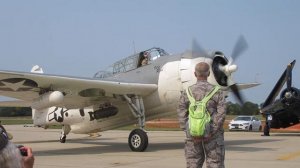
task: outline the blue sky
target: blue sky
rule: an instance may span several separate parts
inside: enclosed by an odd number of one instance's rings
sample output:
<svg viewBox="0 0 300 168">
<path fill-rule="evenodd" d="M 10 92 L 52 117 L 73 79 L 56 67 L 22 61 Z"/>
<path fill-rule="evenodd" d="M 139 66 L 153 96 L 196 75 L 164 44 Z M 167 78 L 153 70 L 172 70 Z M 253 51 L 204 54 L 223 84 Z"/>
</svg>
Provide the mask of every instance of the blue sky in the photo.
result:
<svg viewBox="0 0 300 168">
<path fill-rule="evenodd" d="M 299 11 L 300 1 L 294 0 L 254 0 L 248 1 L 232 0 L 111 0 L 25 0 L 0 0 L 0 70 L 28 71 L 36 64 L 41 65 L 46 73 L 87 77 L 91 77 L 96 71 L 104 69 L 115 61 L 132 54 L 135 50 L 139 51 L 155 46 L 160 47 L 173 54 L 180 53 L 191 48 L 192 39 L 196 38 L 203 48 L 210 50 L 219 50 L 229 56 L 239 35 L 244 34 L 249 46 L 247 51 L 234 62 L 240 67 L 234 75 L 235 81 L 243 83 L 256 81 L 262 83 L 261 85 L 243 92 L 247 100 L 257 103 L 263 102 L 275 84 L 287 64 L 294 59 L 298 59 L 293 72 L 293 85 L 300 87 L 299 77 L 300 73 L 299 63 L 300 59 L 300 9 Z"/>
</svg>

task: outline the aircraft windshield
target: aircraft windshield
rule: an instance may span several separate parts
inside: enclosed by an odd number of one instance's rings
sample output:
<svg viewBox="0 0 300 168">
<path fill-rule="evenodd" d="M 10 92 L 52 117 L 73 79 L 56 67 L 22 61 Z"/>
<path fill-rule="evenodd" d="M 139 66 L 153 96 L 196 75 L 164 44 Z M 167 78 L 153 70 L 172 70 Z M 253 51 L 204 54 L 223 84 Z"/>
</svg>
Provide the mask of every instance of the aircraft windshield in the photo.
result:
<svg viewBox="0 0 300 168">
<path fill-rule="evenodd" d="M 153 47 L 155 48 L 153 48 L 143 51 L 140 52 L 116 62 L 112 65 L 106 70 L 97 72 L 94 76 L 94 78 L 106 78 L 118 73 L 126 72 L 146 65 L 151 64 L 151 62 L 156 60 L 157 59 L 162 56 L 169 55 L 168 53 L 163 50 L 164 49 Z"/>
</svg>

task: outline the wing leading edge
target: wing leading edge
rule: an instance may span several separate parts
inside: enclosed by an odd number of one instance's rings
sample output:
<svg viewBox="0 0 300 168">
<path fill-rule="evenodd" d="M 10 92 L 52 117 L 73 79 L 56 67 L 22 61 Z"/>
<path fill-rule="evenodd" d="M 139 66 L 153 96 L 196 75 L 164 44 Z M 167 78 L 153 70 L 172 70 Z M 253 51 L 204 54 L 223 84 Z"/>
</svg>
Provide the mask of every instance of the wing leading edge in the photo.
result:
<svg viewBox="0 0 300 168">
<path fill-rule="evenodd" d="M 67 105 L 75 106 L 79 103 L 84 103 L 88 100 L 94 99 L 92 100 L 111 97 L 114 95 L 135 94 L 136 95 L 145 96 L 157 90 L 157 84 L 128 83 L 124 82 L 108 81 L 98 80 L 90 78 L 83 78 L 73 77 L 42 74 L 30 73 L 7 71 L 0 71 L 0 95 L 14 98 L 22 100 L 24 105 L 33 100 L 38 98 L 40 94 L 44 93 L 48 91 L 59 91 L 65 94 L 65 98 Z M 6 104 L 18 104 L 11 101 Z M 3 101 L 0 105 L 6 105 Z M 72 105 L 72 101 L 74 104 Z"/>
</svg>

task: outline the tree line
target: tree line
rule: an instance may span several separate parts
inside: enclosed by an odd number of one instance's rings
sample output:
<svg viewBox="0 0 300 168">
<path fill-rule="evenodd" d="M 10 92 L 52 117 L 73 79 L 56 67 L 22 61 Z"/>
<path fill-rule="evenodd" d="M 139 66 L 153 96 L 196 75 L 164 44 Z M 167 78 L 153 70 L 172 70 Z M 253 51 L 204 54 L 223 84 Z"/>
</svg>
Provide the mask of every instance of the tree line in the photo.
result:
<svg viewBox="0 0 300 168">
<path fill-rule="evenodd" d="M 32 111 L 30 107 L 0 107 L 0 117 L 8 117 L 23 116 L 30 116 L 32 115 Z"/>
<path fill-rule="evenodd" d="M 259 105 L 251 102 L 246 102 L 242 105 L 238 104 L 239 103 L 227 102 L 227 115 L 258 115 L 259 113 Z M 32 112 L 31 108 L 27 107 L 0 107 L 0 116 L 3 117 L 25 116 L 31 116 Z"/>
<path fill-rule="evenodd" d="M 251 102 L 246 102 L 242 105 L 241 105 L 237 103 L 227 102 L 227 115 L 256 115 L 260 114 L 259 109 L 259 105 Z"/>
</svg>

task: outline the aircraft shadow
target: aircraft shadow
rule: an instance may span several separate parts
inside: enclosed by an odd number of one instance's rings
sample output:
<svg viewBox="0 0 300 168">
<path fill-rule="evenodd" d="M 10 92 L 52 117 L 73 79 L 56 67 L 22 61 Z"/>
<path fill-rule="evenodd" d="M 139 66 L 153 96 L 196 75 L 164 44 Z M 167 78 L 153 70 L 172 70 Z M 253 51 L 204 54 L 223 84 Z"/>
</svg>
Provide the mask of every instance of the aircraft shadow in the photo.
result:
<svg viewBox="0 0 300 168">
<path fill-rule="evenodd" d="M 73 143 L 94 145 L 92 146 L 84 147 L 80 147 L 60 149 L 56 149 L 50 150 L 52 149 L 41 151 L 35 151 L 35 155 L 40 156 L 64 155 L 73 155 L 92 154 L 96 154 L 119 153 L 131 153 L 131 150 L 128 145 L 127 141 L 121 142 L 113 142 L 109 139 L 105 139 L 98 138 L 100 139 L 70 139 L 65 143 L 71 144 Z M 269 143 L 275 142 L 281 140 L 267 139 L 262 139 L 260 140 L 233 140 L 225 141 L 225 146 L 227 151 L 242 151 L 247 152 L 268 151 L 272 151 L 272 148 L 262 147 L 257 147 L 250 144 Z M 147 153 L 151 152 L 162 151 L 184 149 L 184 141 L 180 142 L 158 143 L 152 143 L 150 142 L 148 147 L 146 151 L 141 153 Z M 58 142 L 58 147 L 62 145 Z M 252 146 L 243 146 L 245 145 L 250 145 Z M 132 154 L 136 154 L 134 151 Z"/>
<path fill-rule="evenodd" d="M 225 146 L 226 150 L 233 151 L 245 151 L 249 152 L 266 151 L 272 151 L 272 149 L 271 148 L 263 147 L 244 146 L 242 145 L 247 145 L 263 143 L 270 143 L 278 141 L 282 141 L 281 140 L 267 139 L 262 139 L 256 140 L 258 139 L 252 140 L 247 139 L 245 140 L 235 140 L 225 141 Z"/>
<path fill-rule="evenodd" d="M 117 142 L 97 142 L 98 146 L 81 147 L 75 148 L 60 149 L 40 151 L 35 151 L 35 155 L 38 156 L 42 156 L 63 155 L 74 155 L 91 154 L 95 154 L 122 153 L 126 153 L 131 152 L 131 150 L 128 145 L 127 142 L 121 142 L 123 143 Z M 163 143 L 149 144 L 149 145 L 146 151 L 141 153 L 145 153 L 157 151 L 170 150 L 179 149 L 183 149 L 183 143 L 179 143 L 175 142 L 177 143 Z M 94 144 L 94 142 L 82 142 L 85 144 Z M 136 154 L 134 151 L 132 154 Z"/>
<path fill-rule="evenodd" d="M 58 139 L 56 140 L 40 140 L 24 141 L 16 141 L 13 143 L 18 144 L 26 144 L 33 143 L 31 144 L 45 143 L 49 143 L 53 142 L 53 143 L 55 142 L 60 143 Z M 83 141 L 87 140 L 87 138 L 83 138 L 79 139 L 67 139 L 68 142 L 75 143 L 86 143 Z M 98 140 L 106 140 L 104 141 L 109 140 L 107 141 L 114 139 L 112 138 L 101 138 Z M 96 141 L 95 140 L 95 138 L 88 138 L 88 139 Z M 96 144 L 100 143 L 99 142 L 95 142 L 95 145 Z M 92 142 L 89 143 L 92 144 Z"/>
<path fill-rule="evenodd" d="M 272 133 L 270 134 L 271 138 L 273 136 L 292 136 L 290 137 L 294 136 L 296 137 L 300 136 L 300 133 Z"/>
</svg>

